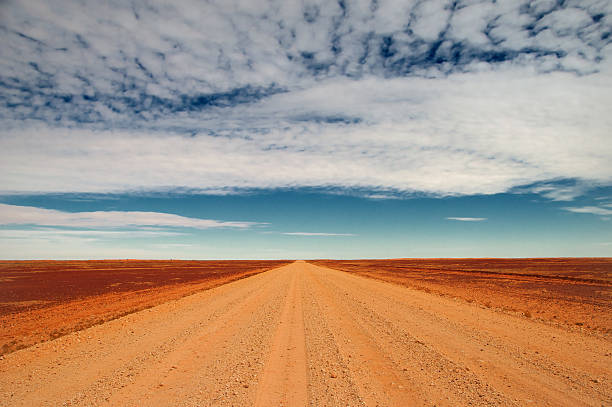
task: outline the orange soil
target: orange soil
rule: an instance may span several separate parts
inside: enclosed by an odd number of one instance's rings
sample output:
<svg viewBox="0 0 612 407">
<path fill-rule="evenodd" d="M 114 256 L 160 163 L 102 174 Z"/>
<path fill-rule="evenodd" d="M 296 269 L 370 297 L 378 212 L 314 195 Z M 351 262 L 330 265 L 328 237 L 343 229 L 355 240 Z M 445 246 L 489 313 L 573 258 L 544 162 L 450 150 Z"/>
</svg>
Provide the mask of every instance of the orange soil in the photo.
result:
<svg viewBox="0 0 612 407">
<path fill-rule="evenodd" d="M 285 261 L 148 261 L 129 260 L 121 261 L 0 261 L 0 355 L 114 319 L 118 317 L 207 289 L 256 274 L 289 263 Z"/>
<path fill-rule="evenodd" d="M 612 258 L 541 258 L 537 259 L 404 259 L 382 260 L 318 260 L 311 263 L 378 279 L 445 296 L 455 297 L 487 307 L 525 315 L 531 318 L 600 332 L 609 335 L 612 331 Z"/>
<path fill-rule="evenodd" d="M 0 406 L 171 406 L 175 407 L 222 406 L 412 406 L 416 407 L 493 406 L 540 406 L 545 407 L 612 406 L 612 346 L 609 338 L 597 332 L 571 329 L 453 298 L 302 262 L 296 262 L 118 318 L 117 319 L 0 357 Z"/>
</svg>

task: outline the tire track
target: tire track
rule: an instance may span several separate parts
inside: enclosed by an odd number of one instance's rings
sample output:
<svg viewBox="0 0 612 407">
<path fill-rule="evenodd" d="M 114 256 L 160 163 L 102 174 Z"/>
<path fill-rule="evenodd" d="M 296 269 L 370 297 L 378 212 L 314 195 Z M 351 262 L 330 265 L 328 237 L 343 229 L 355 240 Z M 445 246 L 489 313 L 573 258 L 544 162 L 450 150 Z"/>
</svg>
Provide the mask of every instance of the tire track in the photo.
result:
<svg viewBox="0 0 612 407">
<path fill-rule="evenodd" d="M 308 383 L 306 357 L 305 334 L 303 311 L 303 290 L 304 278 L 302 270 L 292 272 L 290 286 L 288 292 L 273 340 L 270 352 L 264 368 L 262 377 L 259 382 L 254 407 L 274 406 L 303 406 L 307 404 L 308 398 L 307 389 Z"/>
<path fill-rule="evenodd" d="M 359 388 L 360 398 L 368 405 L 395 406 L 407 405 L 414 406 L 426 405 L 423 395 L 414 382 L 401 373 L 402 369 L 398 367 L 378 345 L 377 341 L 371 336 L 354 315 L 354 309 L 350 310 L 343 306 L 337 292 L 326 287 L 313 265 L 306 265 L 310 285 L 317 300 L 321 305 L 323 315 L 334 336 L 340 352 L 347 364 L 351 373 L 352 378 Z"/>
</svg>

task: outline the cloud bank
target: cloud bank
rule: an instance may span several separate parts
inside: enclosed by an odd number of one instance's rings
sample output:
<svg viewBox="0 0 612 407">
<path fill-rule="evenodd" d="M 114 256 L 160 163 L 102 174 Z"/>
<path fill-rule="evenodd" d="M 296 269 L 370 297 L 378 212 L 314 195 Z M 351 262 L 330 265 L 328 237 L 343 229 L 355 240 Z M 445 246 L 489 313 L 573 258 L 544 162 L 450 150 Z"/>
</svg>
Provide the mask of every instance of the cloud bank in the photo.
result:
<svg viewBox="0 0 612 407">
<path fill-rule="evenodd" d="M 442 195 L 493 194 L 526 185 L 564 179 L 578 180 L 581 185 L 612 185 L 612 118 L 607 111 L 612 104 L 612 6 L 607 1 L 464 1 L 288 2 L 270 1 L 154 2 L 86 3 L 59 0 L 55 2 L 2 2 L 0 20 L 4 46 L 0 50 L 0 193 L 101 192 L 164 190 L 226 191 L 230 189 L 318 187 L 367 189 L 377 191 Z M 550 183 L 536 192 L 555 200 L 571 200 L 578 189 L 564 191 Z"/>
</svg>

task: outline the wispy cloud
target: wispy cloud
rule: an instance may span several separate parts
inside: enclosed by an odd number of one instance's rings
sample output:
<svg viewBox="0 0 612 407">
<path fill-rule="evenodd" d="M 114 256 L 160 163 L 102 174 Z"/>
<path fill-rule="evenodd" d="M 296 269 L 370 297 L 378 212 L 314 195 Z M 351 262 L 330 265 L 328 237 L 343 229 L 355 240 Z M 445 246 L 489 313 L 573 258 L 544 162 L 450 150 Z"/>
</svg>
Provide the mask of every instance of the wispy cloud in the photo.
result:
<svg viewBox="0 0 612 407">
<path fill-rule="evenodd" d="M 27 241 L 37 240 L 78 239 L 82 241 L 93 241 L 103 239 L 115 239 L 152 238 L 181 236 L 185 234 L 180 232 L 168 231 L 126 230 L 119 231 L 115 230 L 70 230 L 45 228 L 47 229 L 0 229 L 0 239 L 5 240 L 29 240 Z"/>
<path fill-rule="evenodd" d="M 162 230 L 152 231 L 154 230 L 74 230 L 43 228 L 36 228 L 34 229 L 0 229 L 0 236 L 5 237 L 26 238 L 35 235 L 72 236 L 110 237 L 130 238 L 135 237 L 149 237 L 172 236 L 179 236 L 185 234 L 181 232 Z"/>
<path fill-rule="evenodd" d="M 368 194 L 364 196 L 365 198 L 377 200 L 394 200 L 399 199 L 402 197 L 398 195 L 386 194 L 374 193 L 372 194 Z"/>
<path fill-rule="evenodd" d="M 411 1 L 367 6 L 351 2 L 302 3 L 265 1 L 211 2 L 181 1 L 162 6 L 133 2 L 84 4 L 75 0 L 61 0 L 54 3 L 4 1 L 0 24 L 4 40 L 0 52 L 0 186 L 2 193 L 57 192 L 99 192 L 173 190 L 223 192 L 250 188 L 322 187 L 419 192 L 436 195 L 491 194 L 546 180 L 572 178 L 606 185 L 612 183 L 612 151 L 610 106 L 612 102 L 610 23 L 611 5 L 602 1 L 560 2 L 479 2 Z M 556 200 L 568 200 L 576 192 L 546 189 L 537 192 Z"/>
<path fill-rule="evenodd" d="M 581 213 L 597 215 L 603 216 L 607 216 L 612 215 L 612 204 L 606 204 L 608 205 L 596 206 L 570 207 L 565 207 L 562 209 L 575 213 Z"/>
<path fill-rule="evenodd" d="M 154 212 L 124 211 L 67 212 L 34 207 L 0 204 L 0 225 L 29 225 L 76 228 L 105 228 L 148 227 L 152 226 L 159 227 L 179 227 L 200 229 L 219 228 L 235 228 L 242 229 L 251 227 L 257 224 L 252 222 L 232 222 L 185 217 L 173 214 Z M 57 233 L 89 234 L 94 233 L 113 233 L 104 231 L 96 232 L 76 232 L 62 231 Z"/>
<path fill-rule="evenodd" d="M 540 183 L 537 185 L 517 189 L 517 192 L 525 191 L 531 193 L 539 194 L 553 201 L 571 201 L 585 193 L 589 189 L 589 185 L 582 183 L 576 183 L 569 185 L 562 183 L 547 182 L 545 183 Z"/>
<path fill-rule="evenodd" d="M 281 234 L 284 234 L 282 235 L 297 236 L 321 236 L 326 237 L 326 236 L 330 237 L 337 236 L 355 236 L 354 234 L 342 233 L 333 233 L 313 232 L 286 232 Z"/>
<path fill-rule="evenodd" d="M 447 217 L 444 219 L 450 220 L 468 222 L 476 222 L 485 221 L 489 218 L 473 217 Z"/>
</svg>

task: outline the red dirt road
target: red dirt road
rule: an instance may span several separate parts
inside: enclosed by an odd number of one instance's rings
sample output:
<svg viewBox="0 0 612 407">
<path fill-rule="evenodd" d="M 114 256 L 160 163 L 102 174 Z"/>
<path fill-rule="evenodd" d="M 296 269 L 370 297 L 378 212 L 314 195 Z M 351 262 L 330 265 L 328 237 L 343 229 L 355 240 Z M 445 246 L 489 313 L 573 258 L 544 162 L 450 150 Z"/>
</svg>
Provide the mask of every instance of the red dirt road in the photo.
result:
<svg viewBox="0 0 612 407">
<path fill-rule="evenodd" d="M 297 262 L 147 309 L 4 356 L 0 361 L 0 405 L 5 406 L 150 406 L 469 406 L 612 406 L 612 347 L 609 338 L 596 332 L 572 330 L 450 298 L 302 262 Z"/>
</svg>

